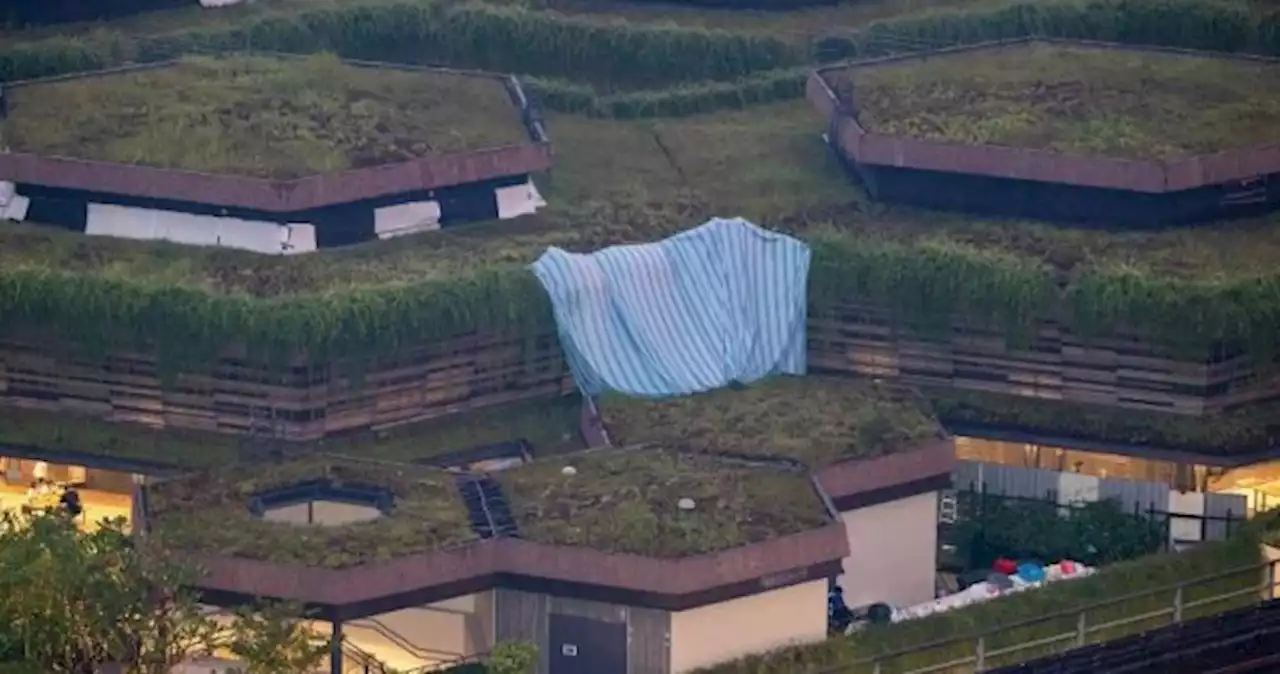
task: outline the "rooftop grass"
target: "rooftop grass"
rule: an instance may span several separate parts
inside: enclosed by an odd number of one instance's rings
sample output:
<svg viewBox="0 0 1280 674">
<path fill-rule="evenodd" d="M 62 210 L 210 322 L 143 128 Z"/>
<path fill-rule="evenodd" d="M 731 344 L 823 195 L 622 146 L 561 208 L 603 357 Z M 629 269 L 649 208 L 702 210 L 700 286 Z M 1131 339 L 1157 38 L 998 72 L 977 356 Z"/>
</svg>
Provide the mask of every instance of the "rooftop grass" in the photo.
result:
<svg viewBox="0 0 1280 674">
<path fill-rule="evenodd" d="M 188 57 L 166 66 L 27 85 L 5 91 L 10 113 L 0 129 L 3 139 L 13 151 L 205 172 L 281 179 L 402 162 L 430 155 L 470 151 L 528 141 L 520 117 L 500 79 L 439 71 L 362 67 L 346 64 L 330 54 L 302 58 L 230 57 Z"/>
<path fill-rule="evenodd" d="M 592 451 L 533 463 L 497 474 L 511 507 L 522 537 L 539 542 L 567 546 L 584 546 L 609 552 L 672 558 L 708 553 L 763 541 L 819 527 L 830 520 L 807 474 L 699 455 L 656 449 L 613 450 Z M 695 501 L 693 510 L 681 510 L 677 503 L 685 497 Z M 567 465 L 576 469 L 570 476 L 562 472 Z"/>
<path fill-rule="evenodd" d="M 619 446 L 649 443 L 701 452 L 786 457 L 816 467 L 851 459 L 872 458 L 911 448 L 937 434 L 940 428 L 917 401 L 896 399 L 880 391 L 872 382 L 812 377 L 777 377 L 743 388 L 726 388 L 692 396 L 655 400 L 609 396 L 601 400 L 600 409 L 612 442 Z"/>
<path fill-rule="evenodd" d="M 443 471 L 403 465 L 374 463 L 331 456 L 319 456 L 276 463 L 241 463 L 212 469 L 154 484 L 149 490 L 151 534 L 164 546 L 192 554 L 238 557 L 332 568 L 340 568 L 442 549 L 472 541 L 476 537 L 452 477 Z M 342 526 L 316 526 L 266 521 L 250 513 L 250 499 L 259 492 L 324 478 L 344 483 L 388 488 L 394 497 L 394 510 L 376 519 Z"/>
<path fill-rule="evenodd" d="M 1063 228 L 1041 223 L 989 219 L 873 204 L 851 184 L 818 138 L 821 125 L 803 100 L 719 114 L 652 122 L 604 120 L 552 113 L 547 120 L 558 150 L 554 172 L 536 179 L 552 206 L 536 216 L 279 259 L 231 250 L 88 237 L 35 226 L 0 227 L 0 266 L 73 270 L 82 276 L 265 297 L 339 293 L 361 289 L 457 279 L 478 270 L 531 263 L 550 245 L 583 252 L 616 243 L 652 241 L 693 225 L 712 215 L 740 214 L 764 225 L 801 234 L 816 229 L 833 229 L 860 242 L 893 241 L 911 245 L 927 240 L 1011 253 L 1072 273 L 1095 267 L 1119 266 L 1179 277 L 1230 279 L 1273 273 L 1280 260 L 1280 215 L 1165 231 L 1117 233 L 1095 228 Z"/>
<path fill-rule="evenodd" d="M 1123 158 L 1169 160 L 1239 148 L 1280 144 L 1280 128 L 1274 122 L 1280 114 L 1280 64 L 1241 59 L 1031 42 L 831 71 L 827 77 L 836 91 L 854 104 L 860 123 L 870 131 L 927 140 L 1033 148 L 1071 154 L 1103 155 Z"/>
<path fill-rule="evenodd" d="M 577 426 L 580 401 L 575 396 L 510 405 L 451 416 L 445 419 L 394 428 L 379 434 L 364 434 L 293 446 L 297 451 L 318 451 L 391 461 L 419 461 L 470 448 L 520 439 L 529 441 L 538 455 L 553 455 L 583 448 Z M 177 430 L 158 430 L 135 424 L 112 423 L 74 415 L 0 407 L 0 444 L 76 453 L 108 459 L 143 461 L 183 468 L 201 468 L 221 466 L 239 459 L 246 440 L 237 436 Z"/>
</svg>

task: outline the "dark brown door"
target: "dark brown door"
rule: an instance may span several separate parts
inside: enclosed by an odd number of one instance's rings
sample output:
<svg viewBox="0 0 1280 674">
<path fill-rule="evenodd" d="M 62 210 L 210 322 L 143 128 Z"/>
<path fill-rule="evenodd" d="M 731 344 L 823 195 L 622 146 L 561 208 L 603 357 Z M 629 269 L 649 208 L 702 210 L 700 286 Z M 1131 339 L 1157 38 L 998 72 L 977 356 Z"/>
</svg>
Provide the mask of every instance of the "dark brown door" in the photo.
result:
<svg viewBox="0 0 1280 674">
<path fill-rule="evenodd" d="M 551 674 L 627 674 L 627 628 L 625 623 L 612 623 L 574 616 L 551 614 L 549 626 L 550 648 L 549 661 Z"/>
</svg>

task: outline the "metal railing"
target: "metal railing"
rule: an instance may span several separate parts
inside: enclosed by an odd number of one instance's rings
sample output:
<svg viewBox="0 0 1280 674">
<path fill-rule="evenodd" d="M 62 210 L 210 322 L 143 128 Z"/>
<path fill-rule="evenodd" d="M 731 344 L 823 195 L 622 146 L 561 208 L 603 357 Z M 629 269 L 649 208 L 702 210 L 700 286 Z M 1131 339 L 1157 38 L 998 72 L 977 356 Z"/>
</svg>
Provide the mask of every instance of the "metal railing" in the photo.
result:
<svg viewBox="0 0 1280 674">
<path fill-rule="evenodd" d="M 821 671 L 816 674 L 849 674 L 857 672 L 908 674 L 970 674 L 1050 655 L 1086 645 L 1192 619 L 1206 617 L 1273 598 L 1278 587 L 1277 570 L 1280 560 L 1239 568 L 1097 602 L 1081 608 L 1022 621 L 972 635 L 948 638 L 867 658 Z M 946 660 L 913 668 L 904 668 L 899 661 L 935 651 L 956 652 L 956 656 Z M 1124 611 L 1122 616 L 1104 620 L 1095 619 L 1101 613 L 1118 614 L 1124 604 L 1150 604 L 1147 610 Z M 1008 640 L 1007 635 L 1021 631 L 1044 632 L 1008 645 L 992 648 L 993 644 Z M 1196 589 L 1219 582 L 1228 582 L 1236 587 L 1200 596 Z M 1216 610 L 1208 608 L 1252 596 L 1253 601 Z M 1247 580 L 1247 574 L 1256 574 L 1260 580 L 1242 586 L 1230 581 Z M 1066 630 L 1058 625 L 1072 625 Z"/>
<path fill-rule="evenodd" d="M 451 662 L 463 657 L 462 653 L 436 650 L 420 646 L 412 642 L 402 634 L 394 630 L 376 618 L 367 617 L 346 622 L 346 628 L 370 630 L 418 660 L 428 663 Z"/>
</svg>

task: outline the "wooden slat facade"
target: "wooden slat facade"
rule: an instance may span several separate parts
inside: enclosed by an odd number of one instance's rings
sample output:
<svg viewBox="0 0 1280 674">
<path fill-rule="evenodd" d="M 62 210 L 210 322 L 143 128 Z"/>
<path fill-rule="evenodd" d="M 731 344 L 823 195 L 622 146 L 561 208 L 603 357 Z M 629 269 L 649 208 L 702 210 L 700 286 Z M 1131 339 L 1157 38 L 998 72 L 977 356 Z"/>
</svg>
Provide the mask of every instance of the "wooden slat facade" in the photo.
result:
<svg viewBox="0 0 1280 674">
<path fill-rule="evenodd" d="M 94 359 L 66 355 L 33 346 L 42 340 L 0 342 L 0 405 L 88 415 L 110 421 L 236 434 L 260 433 L 264 409 L 274 415 L 273 432 L 286 440 L 303 441 L 352 432 L 380 430 L 514 402 L 568 394 L 575 388 L 555 334 L 547 333 L 532 337 L 477 335 L 423 344 L 374 363 L 310 364 L 300 361 L 285 373 L 251 367 L 229 354 L 204 374 L 180 374 L 163 386 L 154 357 L 123 354 Z M 1135 339 L 1083 339 L 1052 320 L 1041 321 L 1025 348 L 1010 348 L 999 330 L 954 327 L 948 338 L 922 337 L 893 323 L 884 311 L 851 305 L 811 313 L 808 331 L 809 367 L 814 372 L 895 379 L 907 384 L 937 386 L 1195 415 L 1280 397 L 1280 375 L 1261 376 L 1246 355 L 1217 362 L 1188 362 L 1172 358 Z"/>
<path fill-rule="evenodd" d="M 301 441 L 361 431 L 376 431 L 522 400 L 563 395 L 573 390 L 573 382 L 554 334 L 533 337 L 475 336 L 430 343 L 395 354 L 395 359 L 374 363 L 301 364 L 282 373 L 251 367 L 231 357 L 222 358 L 205 374 L 179 374 L 165 385 L 153 357 L 121 354 L 95 359 L 45 352 L 29 344 L 0 341 L 0 405 L 86 415 L 114 422 L 132 422 L 158 428 L 180 428 L 244 435 L 266 423 L 283 439 Z"/>
<path fill-rule="evenodd" d="M 1177 360 L 1136 339 L 1082 338 L 1049 319 L 1038 323 L 1028 344 L 1019 349 L 1011 348 L 998 329 L 976 329 L 955 325 L 947 336 L 926 338 L 894 324 L 884 311 L 851 305 L 810 315 L 808 331 L 809 365 L 811 371 L 899 380 L 905 383 L 991 392 L 1147 410 L 1199 415 L 1280 397 L 1280 375 L 1261 376 L 1248 356 L 1240 355 L 1217 362 L 1190 362 Z"/>
</svg>

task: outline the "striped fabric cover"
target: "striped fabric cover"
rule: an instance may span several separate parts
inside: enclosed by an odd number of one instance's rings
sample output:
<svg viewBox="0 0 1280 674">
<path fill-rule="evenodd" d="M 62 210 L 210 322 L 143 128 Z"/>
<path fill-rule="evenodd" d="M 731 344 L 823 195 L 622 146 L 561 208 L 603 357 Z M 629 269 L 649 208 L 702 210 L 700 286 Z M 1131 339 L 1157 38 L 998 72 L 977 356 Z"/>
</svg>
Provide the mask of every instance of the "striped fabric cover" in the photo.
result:
<svg viewBox="0 0 1280 674">
<path fill-rule="evenodd" d="M 609 391 L 640 397 L 659 398 L 716 389 L 737 380 L 746 384 L 772 374 L 804 374 L 806 365 L 805 333 L 807 281 L 811 254 L 807 245 L 786 235 L 769 232 L 741 219 L 716 219 L 657 243 L 612 247 L 588 254 L 576 254 L 550 247 L 531 267 L 549 295 L 568 362 L 583 393 L 592 396 Z"/>
</svg>

